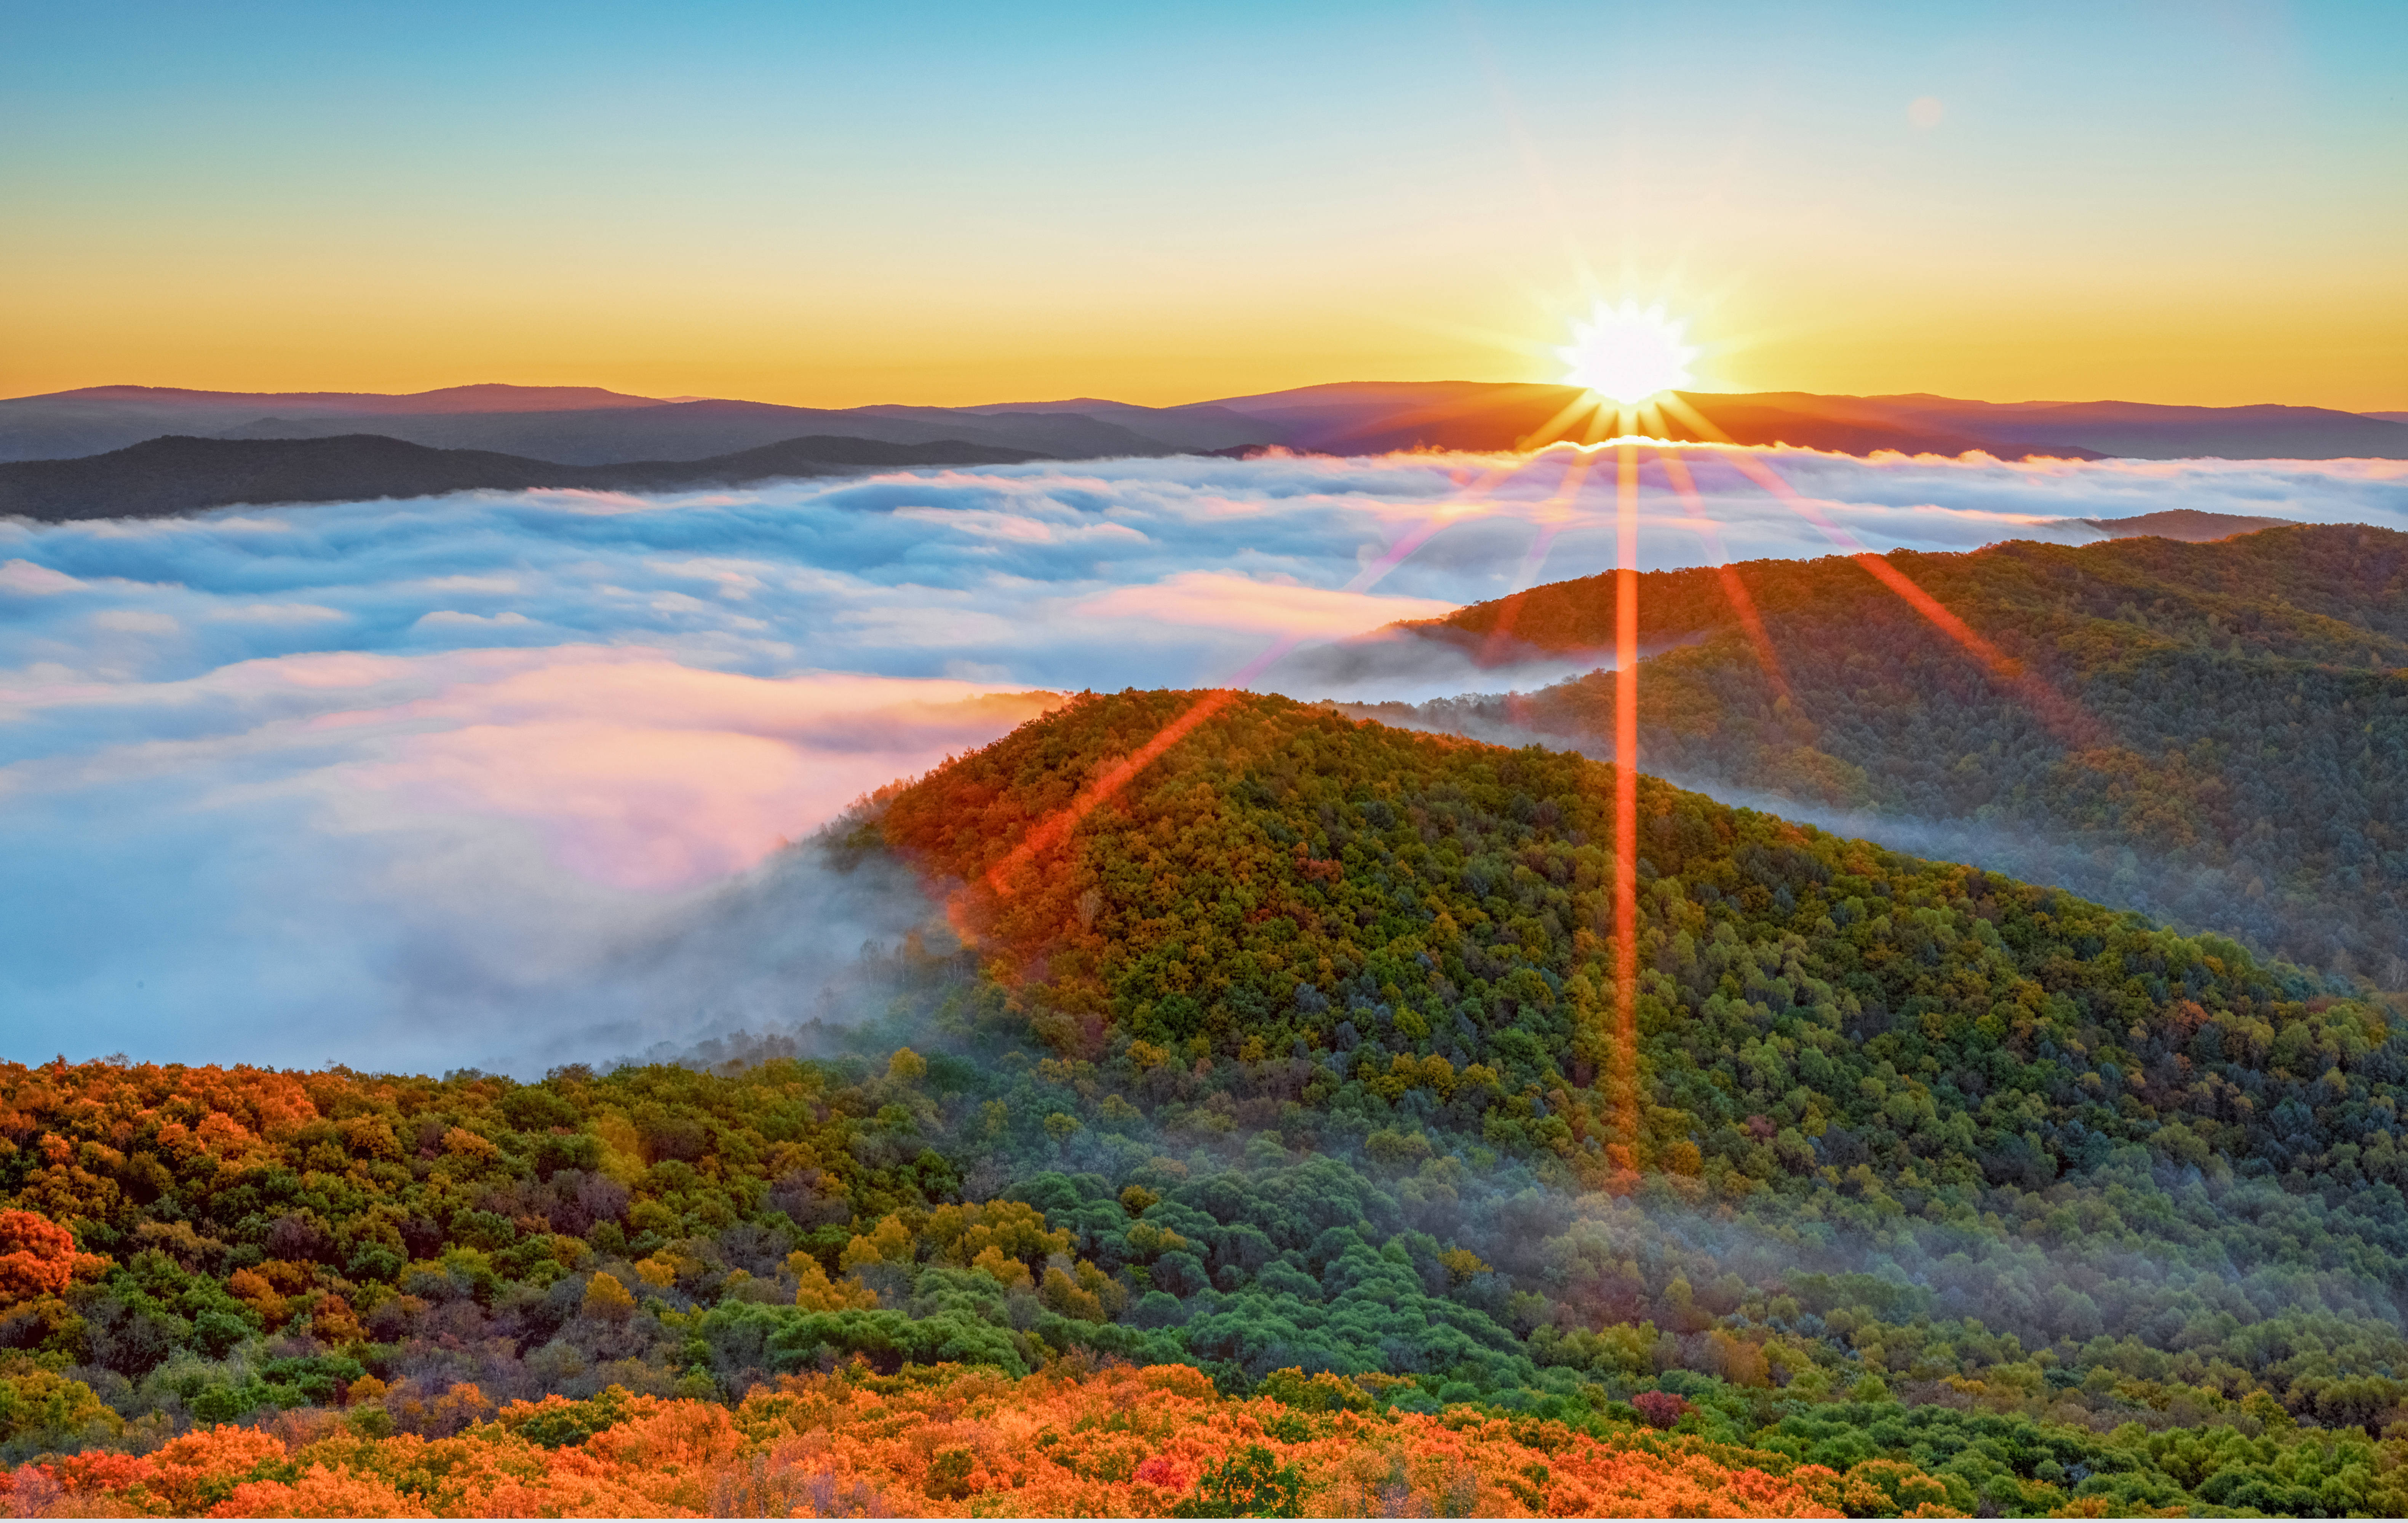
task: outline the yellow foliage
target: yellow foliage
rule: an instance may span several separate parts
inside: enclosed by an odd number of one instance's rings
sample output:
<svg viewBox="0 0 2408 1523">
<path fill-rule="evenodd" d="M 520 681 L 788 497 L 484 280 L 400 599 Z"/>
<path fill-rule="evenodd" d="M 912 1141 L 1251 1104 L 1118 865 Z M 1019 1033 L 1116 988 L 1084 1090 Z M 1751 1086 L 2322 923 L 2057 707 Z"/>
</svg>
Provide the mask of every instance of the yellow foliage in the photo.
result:
<svg viewBox="0 0 2408 1523">
<path fill-rule="evenodd" d="M 1009 1256 L 998 1246 L 991 1245 L 978 1251 L 971 1260 L 970 1267 L 987 1274 L 1008 1289 L 1031 1288 L 1033 1280 L 1027 1266 L 1022 1260 Z"/>
<path fill-rule="evenodd" d="M 1071 1275 L 1059 1267 L 1048 1267 L 1039 1292 L 1040 1298 L 1049 1308 L 1063 1316 L 1085 1321 L 1102 1321 L 1105 1317 L 1104 1309 L 1098 1298 L 1082 1288 Z"/>
<path fill-rule="evenodd" d="M 677 1267 L 663 1256 L 656 1254 L 634 1264 L 637 1274 L 647 1284 L 654 1288 L 666 1289 L 674 1286 L 678 1277 Z"/>
<path fill-rule="evenodd" d="M 1068 1253 L 1073 1240 L 1068 1230 L 1048 1231 L 1043 1212 L 1022 1202 L 992 1201 L 982 1204 L 942 1205 L 932 1211 L 919 1235 L 932 1245 L 931 1259 L 968 1267 L 991 1247 L 1014 1260 L 1040 1260 L 1054 1253 Z"/>
<path fill-rule="evenodd" d="M 1105 1274 L 1089 1260 L 1082 1260 L 1076 1264 L 1075 1274 L 1080 1288 L 1096 1297 L 1110 1316 L 1117 1316 L 1125 1309 L 1130 1298 L 1128 1288 L 1119 1281 Z"/>
<path fill-rule="evenodd" d="M 1266 1374 L 1254 1394 L 1305 1411 L 1319 1413 L 1336 1411 L 1367 1412 L 1375 1404 L 1371 1397 L 1355 1382 L 1325 1371 L 1308 1376 L 1297 1366 Z"/>
<path fill-rule="evenodd" d="M 442 1148 L 447 1155 L 468 1160 L 480 1163 L 494 1160 L 501 1157 L 499 1148 L 488 1139 L 455 1126 L 446 1131 L 442 1138 Z"/>
<path fill-rule="evenodd" d="M 256 1266 L 256 1273 L 277 1290 L 287 1295 L 297 1295 L 310 1287 L 315 1277 L 312 1266 L 290 1260 L 269 1260 Z"/>
<path fill-rule="evenodd" d="M 613 1276 L 608 1274 L 596 1273 L 589 1282 L 582 1302 L 582 1313 L 609 1320 L 623 1320 L 636 1311 L 636 1302 L 631 1292 Z"/>
<path fill-rule="evenodd" d="M 0 1441 L 14 1439 L 22 1434 L 45 1430 L 57 1435 L 96 1433 L 114 1438 L 124 1432 L 125 1421 L 85 1384 L 36 1367 L 0 1376 Z"/>
<path fill-rule="evenodd" d="M 281 1325 L 290 1316 L 289 1303 L 261 1274 L 251 1268 L 235 1271 L 228 1282 L 228 1288 L 236 1297 L 257 1312 L 271 1329 Z"/>
<path fill-rule="evenodd" d="M 911 1235 L 897 1216 L 890 1215 L 881 1220 L 869 1234 L 853 1236 L 839 1257 L 839 1267 L 848 1272 L 881 1262 L 910 1264 L 914 1259 Z"/>
<path fill-rule="evenodd" d="M 839 1283 L 831 1280 L 818 1260 L 809 1253 L 798 1251 L 790 1254 L 785 1261 L 786 1269 L 799 1281 L 795 1304 L 803 1309 L 820 1311 L 875 1308 L 880 1302 L 877 1292 L 854 1276 Z"/>
<path fill-rule="evenodd" d="M 1140 1220 L 1131 1226 L 1126 1235 L 1132 1251 L 1150 1259 L 1168 1252 L 1186 1250 L 1190 1245 L 1188 1240 L 1175 1231 L 1157 1227 L 1154 1223 Z"/>
</svg>

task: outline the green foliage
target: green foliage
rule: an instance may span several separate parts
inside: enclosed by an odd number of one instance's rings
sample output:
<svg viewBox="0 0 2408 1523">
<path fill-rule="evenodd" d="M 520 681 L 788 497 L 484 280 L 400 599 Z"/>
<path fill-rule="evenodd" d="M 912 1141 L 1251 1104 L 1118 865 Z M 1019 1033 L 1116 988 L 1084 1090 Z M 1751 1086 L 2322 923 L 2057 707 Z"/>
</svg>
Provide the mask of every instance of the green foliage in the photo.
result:
<svg viewBox="0 0 2408 1523">
<path fill-rule="evenodd" d="M 1173 1506 L 1172 1516 L 1182 1517 L 1300 1517 L 1303 1477 L 1296 1465 L 1278 1466 L 1274 1453 L 1261 1445 L 1253 1445 L 1207 1470 L 1198 1479 L 1195 1494 Z"/>
<path fill-rule="evenodd" d="M 1966 554 L 1894 553 L 1885 559 L 1994 645 L 2071 702 L 2071 721 L 2051 724 L 2020 681 L 2000 679 L 1849 559 L 1756 562 L 1731 568 L 1752 593 L 1782 673 L 1769 674 L 1713 568 L 1646 574 L 1640 588 L 1641 640 L 1665 652 L 1641 667 L 1641 753 L 1648 770 L 1905 824 L 1944 854 L 1974 853 L 2010 872 L 2242 940 L 2260 949 L 2408 989 L 2408 534 L 2362 526 L 2301 525 L 2202 545 L 2143 537 L 2071 548 L 2015 541 Z M 1532 694 L 1362 711 L 1406 722 L 1610 742 L 1614 677 L 1601 673 Z M 1614 595 L 1605 577 L 1588 577 L 1466 608 L 1428 631 L 1478 642 L 1508 624 L 1514 639 L 1564 651 L 1611 647 Z"/>
<path fill-rule="evenodd" d="M 588 1402 L 559 1403 L 548 1402 L 523 1409 L 517 1416 L 505 1419 L 507 1425 L 530 1442 L 552 1449 L 582 1444 L 585 1439 L 627 1419 L 629 1393 L 624 1387 L 613 1385 Z"/>
<path fill-rule="evenodd" d="M 0 1374 L 0 1459 L 17 1460 L 37 1453 L 112 1441 L 122 1435 L 125 1421 L 84 1383 L 36 1366 L 20 1364 Z"/>
<path fill-rule="evenodd" d="M 1022 1374 L 1056 1361 L 1194 1362 L 1226 1390 L 1274 1398 L 1282 1436 L 1344 1412 L 1466 1406 L 1603 1430 L 1637 1424 L 1636 1397 L 1676 1417 L 1680 1442 L 1754 1446 L 1850 1473 L 1851 1508 L 1975 1507 L 2038 1515 L 2071 1505 L 2393 1511 L 2408 1413 L 2408 1242 L 2399 1113 L 2408 1051 L 2385 1011 L 2214 937 L 2186 937 L 2065 894 L 1832 836 L 1641 779 L 1639 1134 L 1622 1139 L 1610 1105 L 1612 772 L 1584 759 L 1392 732 L 1276 699 L 1231 698 L 1025 868 L 1011 847 L 1197 700 L 1142 694 L 1087 700 L 892 797 L 852 827 L 854 850 L 898 849 L 959 883 L 985 964 L 910 951 L 888 1017 L 824 1039 L 830 1058 L 558 1073 L 543 1083 L 85 1065 L 0 1069 L 1 1201 L 71 1225 L 92 1262 L 67 1289 L 0 1309 L 0 1340 L 51 1383 L 0 1401 L 0 1443 L 71 1447 L 351 1397 L 353 1424 L 443 1434 L 492 1411 L 451 1388 L 565 1396 L 517 1417 L 538 1445 L 580 1443 L 636 1392 L 737 1395 L 784 1372 L 966 1362 Z M 1293 1509 L 1293 1477 L 1241 1455 L 1188 1500 L 1205 1516 Z"/>
</svg>

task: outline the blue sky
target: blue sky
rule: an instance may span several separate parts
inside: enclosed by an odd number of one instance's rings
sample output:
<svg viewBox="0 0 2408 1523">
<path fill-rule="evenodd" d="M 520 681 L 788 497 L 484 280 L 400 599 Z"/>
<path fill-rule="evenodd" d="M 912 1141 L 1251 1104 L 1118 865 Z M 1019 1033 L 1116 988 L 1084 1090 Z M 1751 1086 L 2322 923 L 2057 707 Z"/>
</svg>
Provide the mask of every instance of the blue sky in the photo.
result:
<svg viewBox="0 0 2408 1523">
<path fill-rule="evenodd" d="M 100 6 L 14 8 L 0 58 L 0 190 L 12 212 L 0 235 L 0 391 L 103 382 L 397 389 L 476 379 L 565 380 L 808 402 L 954 401 L 1098 391 L 1157 402 L 1345 377 L 1543 378 L 1545 349 L 1594 292 L 1670 295 L 1714 343 L 1721 386 L 2408 406 L 2408 304 L 2390 267 L 2408 236 L 2408 132 L 2398 76 L 2408 14 L 2401 6 L 1888 6 L 546 7 Z"/>
</svg>

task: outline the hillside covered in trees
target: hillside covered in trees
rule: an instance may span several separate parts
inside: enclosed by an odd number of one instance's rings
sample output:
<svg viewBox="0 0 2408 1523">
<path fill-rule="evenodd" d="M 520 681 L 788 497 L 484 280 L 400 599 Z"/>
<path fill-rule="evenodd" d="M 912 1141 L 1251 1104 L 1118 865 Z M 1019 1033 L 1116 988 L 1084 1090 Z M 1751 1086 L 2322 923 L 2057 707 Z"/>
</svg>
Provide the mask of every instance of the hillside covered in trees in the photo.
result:
<svg viewBox="0 0 2408 1523">
<path fill-rule="evenodd" d="M 1657 654 L 1641 665 L 1641 768 L 1718 792 L 1743 790 L 1933 855 L 1960 857 L 2396 989 L 2408 988 L 2408 534 L 2369 527 L 2298 525 L 2200 544 L 2135 537 L 2074 548 L 2015 541 L 1960 555 L 1899 551 L 1885 558 L 2018 669 L 2001 674 L 1846 556 L 1647 574 L 1640 579 L 1641 640 Z M 1604 672 L 1535 692 L 1357 710 L 1400 723 L 1554 744 L 1611 744 L 1614 677 Z M 1559 651 L 1612 646 L 1612 578 L 1598 576 L 1465 608 L 1419 633 L 1484 649 L 1514 642 Z M 1726 575 L 1743 587 L 1767 637 L 1759 647 L 1736 609 Z"/>
<path fill-rule="evenodd" d="M 2218 936 L 2186 936 L 2053 890 L 1898 854 L 1641 779 L 1639 1129 L 1624 1136 L 1601 1093 L 1611 1049 L 1612 769 L 1578 756 L 1393 730 L 1275 698 L 1094 694 L 879 799 L 811 847 L 843 861 L 896 854 L 924 873 L 949 920 L 892 953 L 883 1011 L 855 1029 L 759 1039 L 760 1062 L 559 1071 L 541 1082 L 88 1064 L 0 1069 L 0 1455 L 44 1461 L 15 1475 L 19 1505 L 336 1510 L 337 1482 L 454 1512 L 615 1485 L 651 1510 L 727 1508 L 752 1496 L 819 1511 L 1169 1511 L 1654 1512 L 1722 1489 L 1745 1512 L 2397 1514 L 2408 1508 L 2408 1162 L 2400 1137 L 2408 1049 L 2391 1009 Z M 891 1444 L 904 1410 L 923 1411 L 927 1443 Z"/>
</svg>

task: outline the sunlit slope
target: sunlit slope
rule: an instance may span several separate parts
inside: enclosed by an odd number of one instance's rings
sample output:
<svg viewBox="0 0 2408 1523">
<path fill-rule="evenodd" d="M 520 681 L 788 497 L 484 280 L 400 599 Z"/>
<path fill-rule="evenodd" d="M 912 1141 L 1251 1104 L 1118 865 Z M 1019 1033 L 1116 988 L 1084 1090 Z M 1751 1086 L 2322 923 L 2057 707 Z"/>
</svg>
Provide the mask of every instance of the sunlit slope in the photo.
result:
<svg viewBox="0 0 2408 1523">
<path fill-rule="evenodd" d="M 1555 1159 L 1575 1176 L 1602 1184 L 1613 1135 L 1599 1080 L 1616 1060 L 1608 1037 L 1611 768 L 1570 754 L 1505 749 L 1364 723 L 1270 696 L 1228 700 L 1100 804 L 1092 790 L 1205 696 L 1134 692 L 1084 698 L 896 794 L 880 826 L 887 842 L 964 890 L 955 905 L 1024 1020 L 1066 1056 L 1177 1066 L 1240 1062 L 1209 1100 L 1236 1125 L 1278 1127 L 1308 1141 L 1342 1120 L 1469 1132 L 1493 1147 Z M 2387 1133 L 2403 1053 L 2380 1012 L 2261 964 L 2229 940 L 2184 937 L 2064 894 L 1835 837 L 1643 778 L 1640 790 L 1642 1160 L 1732 1193 L 1831 1185 L 1906 1194 L 2009 1181 L 2037 1187 L 2133 1142 L 2194 1163 L 2214 1154 L 2249 1172 L 2320 1171 L 2329 1150 Z M 1021 844 L 1083 807 L 1075 828 L 1031 854 Z"/>
<path fill-rule="evenodd" d="M 1886 560 L 2067 704 L 2054 719 L 2029 684 L 2003 678 L 1850 559 L 1752 562 L 1733 568 L 1759 612 L 1778 676 L 1747 633 L 1717 569 L 1652 574 L 1641 579 L 1641 640 L 1694 642 L 1646 662 L 1639 695 L 1646 767 L 1704 785 L 1764 790 L 1815 805 L 1982 828 L 1983 860 L 2400 988 L 2408 985 L 2408 534 L 2358 526 L 2296 526 L 2197 545 L 2146 537 L 2071 548 L 2015 542 L 1967 554 L 1895 553 Z M 1423 633 L 1487 648 L 1510 639 L 1564 650 L 1611 644 L 1612 587 L 1598 576 L 1467 608 Z M 1433 705 L 1420 719 L 1594 740 L 1610 734 L 1613 677 L 1604 673 L 1512 700 Z"/>
<path fill-rule="evenodd" d="M 1906 1464 L 1872 1465 L 1848 1476 L 1782 1455 L 1644 1434 L 1602 1441 L 1558 1424 L 1392 1411 L 1352 1380 L 1291 1377 L 1251 1402 L 1230 1399 L 1192 1366 L 1119 1367 L 1085 1376 L 1071 1368 L 1015 1380 L 957 1367 L 883 1377 L 856 1369 L 758 1389 L 736 1406 L 614 1392 L 592 1401 L 480 1402 L 461 1435 L 363 1437 L 333 1420 L 288 1422 L 274 1432 L 226 1428 L 179 1439 L 150 1456 L 52 1463 L 0 1482 L 76 1509 L 50 1516 L 202 1515 L 332 1516 L 1836 1516 L 1849 1502 L 1894 1516 L 1900 1506 L 1946 1502 L 1945 1487 Z"/>
<path fill-rule="evenodd" d="M 882 998 L 857 1029 L 802 1032 L 827 1059 L 432 1079 L 102 1063 L 0 1067 L 0 1468 L 55 1450 L 131 1451 L 7 1474 L 21 1510 L 192 1509 L 234 1495 L 236 1510 L 669 1507 L 1117 1512 L 1270 1505 L 1597 1512 L 1603 1479 L 1636 1511 L 1691 1508 L 1729 1465 L 1775 1476 L 1730 1505 L 1760 1514 L 1804 1494 L 1866 1515 L 2222 1507 L 2259 1515 L 2400 1514 L 2407 1468 L 2408 1160 L 2399 1143 L 2408 1047 L 2381 1011 L 2214 938 L 2184 938 L 2062 894 L 1841 839 L 1644 780 L 1638 1173 L 1609 1168 L 1597 1080 L 1620 1061 L 1600 1001 L 1609 770 L 1578 757 L 1394 731 L 1274 698 L 1094 694 L 874 803 L 814 849 L 910 856 L 977 943 L 959 956 L 934 932 L 871 958 Z M 1200 1370 L 1099 1374 L 1099 1359 Z"/>
</svg>

